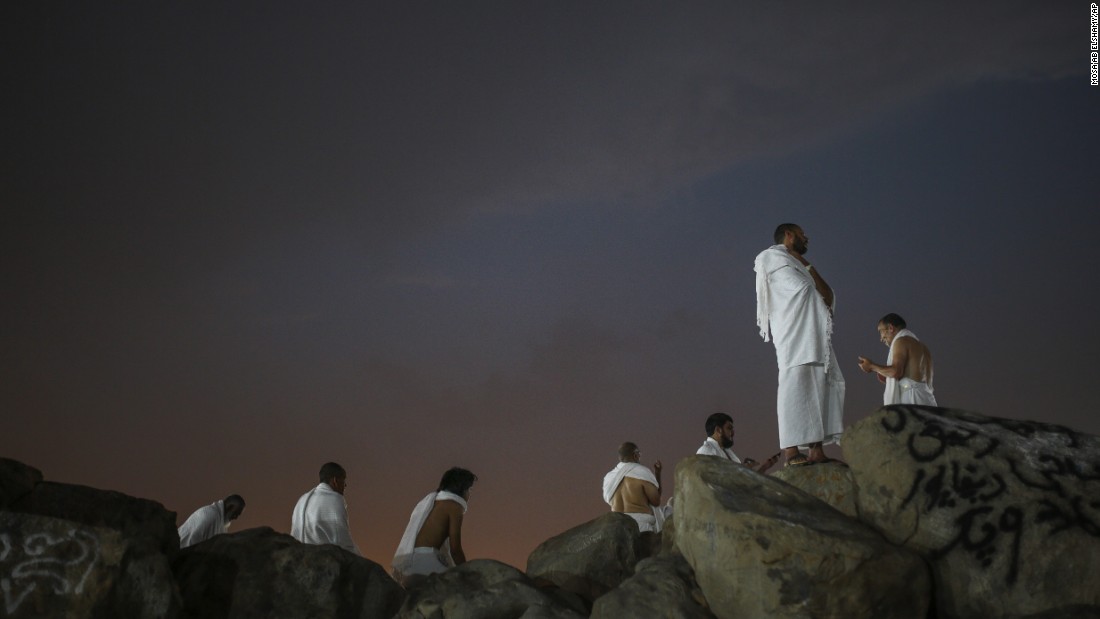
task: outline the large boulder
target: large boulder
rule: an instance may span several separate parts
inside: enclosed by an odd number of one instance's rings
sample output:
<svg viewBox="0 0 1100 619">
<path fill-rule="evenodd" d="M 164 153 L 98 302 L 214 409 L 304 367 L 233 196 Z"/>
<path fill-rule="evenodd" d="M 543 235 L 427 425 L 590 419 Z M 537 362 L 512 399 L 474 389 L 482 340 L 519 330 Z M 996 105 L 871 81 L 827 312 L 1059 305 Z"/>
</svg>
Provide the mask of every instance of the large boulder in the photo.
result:
<svg viewBox="0 0 1100 619">
<path fill-rule="evenodd" d="M 14 513 L 41 516 L 68 521 L 75 530 L 112 530 L 118 533 L 117 546 L 123 549 L 119 562 L 120 575 L 113 582 L 105 616 L 116 616 L 152 618 L 172 618 L 178 615 L 180 608 L 179 597 L 170 566 L 170 557 L 178 551 L 179 541 L 175 523 L 175 514 L 154 501 L 132 497 L 118 492 L 102 490 L 84 486 L 38 480 L 30 491 L 11 501 L 4 509 Z M 24 528 L 24 532 L 30 534 L 32 530 Z"/>
<path fill-rule="evenodd" d="M 141 542 L 170 557 L 180 549 L 175 513 L 166 509 L 158 502 L 134 497 L 118 492 L 77 485 L 44 481 L 35 485 L 32 491 L 9 504 L 5 510 L 61 518 L 94 527 L 105 527 L 117 530 L 132 543 Z"/>
<path fill-rule="evenodd" d="M 399 619 L 581 619 L 587 616 L 584 605 L 578 598 L 556 592 L 553 588 L 540 587 L 516 568 L 494 560 L 481 559 L 470 561 L 439 574 L 430 575 L 416 587 L 412 587 L 398 615 Z"/>
<path fill-rule="evenodd" d="M 255 619 L 340 618 L 390 618 L 398 611 L 404 598 L 404 591 L 380 565 L 333 545 L 308 545 L 265 527 L 217 536 L 180 551 L 172 566 L 178 581 L 183 602 L 184 616 L 205 619 Z"/>
<path fill-rule="evenodd" d="M 852 473 L 849 467 L 838 463 L 824 463 L 808 466 L 802 466 L 783 468 L 771 474 L 773 478 L 779 479 L 827 503 L 839 511 L 852 518 L 857 518 L 857 487 Z"/>
<path fill-rule="evenodd" d="M 640 534 L 636 521 L 621 513 L 609 512 L 597 518 L 568 530 L 543 542 L 529 555 L 526 572 L 532 579 L 551 583 L 565 590 L 579 595 L 590 603 L 631 576 L 638 561 L 653 553 L 656 539 L 653 533 Z"/>
<path fill-rule="evenodd" d="M 861 518 L 894 540 L 927 556 L 934 572 L 937 611 L 940 618 L 1100 617 L 1100 587 L 1096 586 L 1100 567 L 1100 439 L 1055 425 L 990 417 L 937 407 L 887 406 L 845 432 L 844 452 L 859 486 L 858 501 Z"/>
<path fill-rule="evenodd" d="M 114 606 L 115 590 L 122 576 L 121 561 L 127 547 L 125 539 L 115 530 L 78 524 L 67 520 L 9 512 L 0 512 L 0 603 L 1 616 L 15 619 L 51 617 L 60 619 L 94 617 L 139 616 L 122 611 Z"/>
<path fill-rule="evenodd" d="M 591 619 L 620 619 L 627 618 L 668 619 L 713 619 L 714 615 L 708 609 L 703 594 L 694 580 L 694 575 L 690 566 L 680 554 L 671 554 L 644 559 L 637 564 L 635 574 L 616 588 L 596 600 L 591 613 Z"/>
<path fill-rule="evenodd" d="M 38 483 L 44 480 L 41 472 L 18 461 L 0 457 L 0 509 L 6 509 L 8 505 L 30 493 Z"/>
<path fill-rule="evenodd" d="M 869 527 L 847 517 L 821 501 L 782 482 L 720 459 L 704 456 L 692 456 L 681 461 L 676 468 L 675 514 L 677 546 L 693 570 L 712 613 L 723 619 L 743 619 L 747 617 L 858 617 L 926 619 L 930 595 L 930 577 L 926 563 L 913 552 L 894 546 Z"/>
</svg>

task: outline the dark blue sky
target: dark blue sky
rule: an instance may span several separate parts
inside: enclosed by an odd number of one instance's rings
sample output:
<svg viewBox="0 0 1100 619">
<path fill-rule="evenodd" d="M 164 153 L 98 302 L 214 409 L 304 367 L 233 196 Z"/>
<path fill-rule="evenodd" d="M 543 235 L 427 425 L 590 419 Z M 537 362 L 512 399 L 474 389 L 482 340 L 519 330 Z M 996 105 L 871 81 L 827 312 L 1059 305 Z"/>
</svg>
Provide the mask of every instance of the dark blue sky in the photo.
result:
<svg viewBox="0 0 1100 619">
<path fill-rule="evenodd" d="M 763 6 L 531 3 L 300 7 L 259 4 L 105 7 L 44 3 L 14 8 L 5 23 L 2 204 L 0 453 L 40 467 L 48 478 L 109 488 L 159 500 L 182 515 L 233 491 L 245 494 L 250 507 L 236 526 L 288 529 L 290 508 L 326 459 L 348 468 L 353 533 L 368 557 L 387 565 L 410 509 L 450 465 L 466 465 L 481 476 L 468 519 L 468 557 L 494 557 L 521 566 L 536 543 L 604 511 L 597 486 L 622 440 L 634 440 L 669 469 L 702 442 L 705 415 L 725 409 L 738 420 L 737 452 L 760 459 L 776 451 L 774 352 L 756 333 L 752 261 L 779 222 L 799 222 L 811 238 L 809 258 L 838 293 L 836 346 L 848 384 L 846 423 L 865 417 L 882 401 L 879 385 L 854 365 L 857 354 L 885 358 L 874 324 L 885 312 L 900 312 L 934 351 L 939 402 L 992 415 L 1042 420 L 1098 434 L 1089 355 L 1100 343 L 1090 312 L 1097 304 L 1097 96 L 1087 77 L 1087 2 L 924 4 L 869 3 L 849 10 L 787 2 Z"/>
</svg>

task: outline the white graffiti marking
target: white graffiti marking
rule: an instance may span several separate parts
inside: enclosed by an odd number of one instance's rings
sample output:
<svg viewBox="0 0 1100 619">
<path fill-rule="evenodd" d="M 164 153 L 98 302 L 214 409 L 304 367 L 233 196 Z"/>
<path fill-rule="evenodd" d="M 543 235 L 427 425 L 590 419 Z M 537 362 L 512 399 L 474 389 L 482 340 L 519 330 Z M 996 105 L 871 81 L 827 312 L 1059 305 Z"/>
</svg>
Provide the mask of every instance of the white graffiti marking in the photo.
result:
<svg viewBox="0 0 1100 619">
<path fill-rule="evenodd" d="M 3 594 L 5 615 L 12 615 L 17 611 L 25 598 L 41 584 L 49 587 L 54 595 L 69 595 L 82 593 L 85 582 L 100 559 L 99 541 L 89 532 L 72 529 L 66 535 L 58 536 L 47 533 L 37 533 L 24 538 L 22 546 L 23 560 L 11 560 L 15 564 L 0 577 L 0 590 Z M 14 549 L 9 534 L 0 535 L 0 563 L 6 562 Z"/>
</svg>

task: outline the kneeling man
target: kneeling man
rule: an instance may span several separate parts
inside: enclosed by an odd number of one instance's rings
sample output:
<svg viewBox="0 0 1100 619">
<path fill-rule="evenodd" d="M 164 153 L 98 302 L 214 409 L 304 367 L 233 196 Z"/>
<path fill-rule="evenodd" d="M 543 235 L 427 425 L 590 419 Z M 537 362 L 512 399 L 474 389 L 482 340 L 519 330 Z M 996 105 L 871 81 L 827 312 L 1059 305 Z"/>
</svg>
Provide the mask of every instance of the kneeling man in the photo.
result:
<svg viewBox="0 0 1100 619">
<path fill-rule="evenodd" d="M 453 467 L 443 475 L 437 491 L 430 493 L 416 505 L 393 560 L 393 572 L 395 580 L 407 587 L 430 574 L 442 572 L 449 568 L 466 562 L 461 542 L 461 529 L 471 487 L 477 479 L 476 475 L 465 469 Z"/>
</svg>

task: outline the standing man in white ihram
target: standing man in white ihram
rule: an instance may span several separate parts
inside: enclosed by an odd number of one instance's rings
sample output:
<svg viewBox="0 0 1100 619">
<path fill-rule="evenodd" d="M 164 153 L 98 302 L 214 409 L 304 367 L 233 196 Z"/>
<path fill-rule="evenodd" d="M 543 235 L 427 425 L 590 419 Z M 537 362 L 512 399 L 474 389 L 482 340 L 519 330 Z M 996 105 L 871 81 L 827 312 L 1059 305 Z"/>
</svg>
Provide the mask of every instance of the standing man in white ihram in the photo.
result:
<svg viewBox="0 0 1100 619">
<path fill-rule="evenodd" d="M 762 252 L 755 258 L 756 286 L 758 308 L 757 323 L 764 341 L 774 341 L 779 372 L 777 398 L 777 411 L 780 446 L 784 450 L 785 467 L 829 461 L 823 450 L 823 444 L 837 443 L 843 431 L 843 409 L 845 385 L 831 341 L 833 326 L 834 294 L 819 272 L 806 258 L 808 238 L 798 225 L 788 223 L 779 225 L 774 234 L 775 244 Z"/>
</svg>

